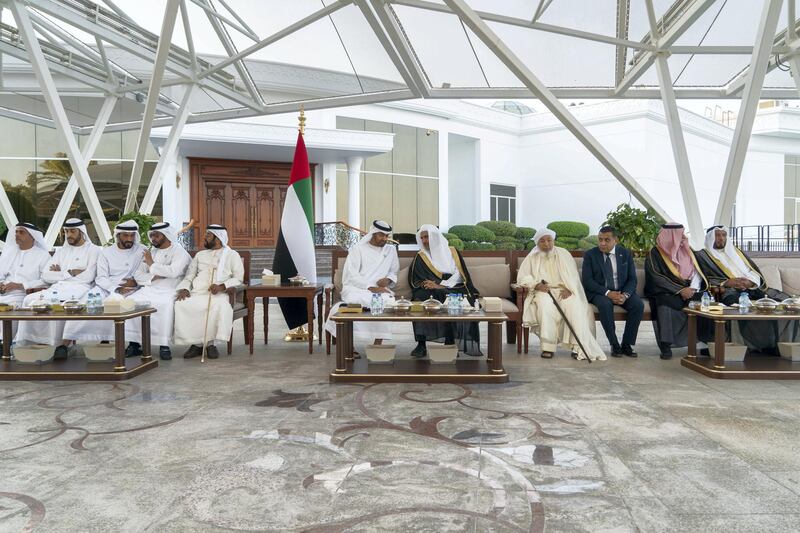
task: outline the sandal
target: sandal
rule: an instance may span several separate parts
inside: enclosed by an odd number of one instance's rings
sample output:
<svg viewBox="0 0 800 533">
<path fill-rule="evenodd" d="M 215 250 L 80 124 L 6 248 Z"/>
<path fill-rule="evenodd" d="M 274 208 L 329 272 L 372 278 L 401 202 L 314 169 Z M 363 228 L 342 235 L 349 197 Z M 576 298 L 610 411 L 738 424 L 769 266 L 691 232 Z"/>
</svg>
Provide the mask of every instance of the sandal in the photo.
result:
<svg viewBox="0 0 800 533">
<path fill-rule="evenodd" d="M 541 354 L 541 357 L 546 359 L 550 359 L 553 358 L 553 352 L 545 351 L 544 350 Z"/>
</svg>

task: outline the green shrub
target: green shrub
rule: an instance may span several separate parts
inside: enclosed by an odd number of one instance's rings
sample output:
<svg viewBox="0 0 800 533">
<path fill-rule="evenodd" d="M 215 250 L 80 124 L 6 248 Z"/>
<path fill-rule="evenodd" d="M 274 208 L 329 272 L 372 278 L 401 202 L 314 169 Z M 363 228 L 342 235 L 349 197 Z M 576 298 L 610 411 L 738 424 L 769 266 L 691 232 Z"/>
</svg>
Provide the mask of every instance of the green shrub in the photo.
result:
<svg viewBox="0 0 800 533">
<path fill-rule="evenodd" d="M 478 223 L 478 226 L 483 227 L 490 230 L 498 237 L 504 236 L 513 237 L 517 231 L 517 227 L 514 223 L 505 221 L 483 221 Z"/>
<path fill-rule="evenodd" d="M 496 250 L 520 250 L 524 249 L 524 245 L 515 240 L 507 241 L 503 242 L 495 243 Z"/>
<path fill-rule="evenodd" d="M 465 249 L 465 243 L 461 240 L 456 237 L 451 240 L 449 238 L 448 242 L 449 246 L 450 246 L 460 251 Z"/>
<path fill-rule="evenodd" d="M 453 234 L 460 238 L 465 243 L 469 241 L 482 242 L 492 242 L 496 239 L 496 235 L 490 230 L 482 226 L 468 225 L 457 225 L 449 228 L 449 233 Z"/>
<path fill-rule="evenodd" d="M 490 251 L 492 250 L 496 250 L 496 246 L 492 243 L 488 242 L 464 241 L 464 250 L 486 250 Z"/>
<path fill-rule="evenodd" d="M 578 248 L 585 251 L 593 248 L 598 245 L 593 243 L 586 239 L 581 239 L 578 244 Z"/>
<path fill-rule="evenodd" d="M 576 250 L 579 246 L 580 239 L 578 239 L 567 237 L 562 238 L 558 236 L 555 241 L 555 245 L 564 248 L 568 250 Z"/>
<path fill-rule="evenodd" d="M 583 238 L 589 235 L 590 229 L 588 225 L 582 222 L 562 221 L 554 221 L 547 225 L 547 228 L 556 232 L 557 238 L 564 237 L 576 238 L 577 239 Z"/>
<path fill-rule="evenodd" d="M 509 236 L 497 236 L 495 240 L 493 241 L 495 244 L 509 242 L 515 242 L 517 241 L 515 237 Z"/>
<path fill-rule="evenodd" d="M 515 236 L 517 239 L 524 240 L 528 240 L 532 239 L 536 232 L 535 228 L 525 227 L 518 227 Z"/>
<path fill-rule="evenodd" d="M 526 242 L 525 245 L 524 249 L 527 250 L 531 250 L 535 247 L 536 243 L 535 243 L 531 240 L 530 240 Z"/>
<path fill-rule="evenodd" d="M 643 257 L 655 245 L 655 241 L 663 221 L 653 212 L 631 207 L 629 204 L 620 204 L 614 211 L 609 212 L 603 225 L 610 225 L 615 227 L 621 245 L 631 250 L 634 256 Z"/>
<path fill-rule="evenodd" d="M 586 237 L 583 239 L 595 246 L 599 243 L 598 239 L 598 235 L 590 235 Z"/>
<path fill-rule="evenodd" d="M 459 250 L 464 250 L 464 243 L 459 237 L 454 234 L 450 233 L 443 233 L 448 242 L 449 246 L 451 246 Z"/>
</svg>

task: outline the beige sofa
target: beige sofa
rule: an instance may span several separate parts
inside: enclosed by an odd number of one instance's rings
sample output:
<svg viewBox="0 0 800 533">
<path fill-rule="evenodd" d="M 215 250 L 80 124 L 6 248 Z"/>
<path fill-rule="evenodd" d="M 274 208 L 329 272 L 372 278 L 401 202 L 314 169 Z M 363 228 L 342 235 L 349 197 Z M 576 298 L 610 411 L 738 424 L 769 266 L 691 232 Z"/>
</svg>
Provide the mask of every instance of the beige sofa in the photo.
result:
<svg viewBox="0 0 800 533">
<path fill-rule="evenodd" d="M 462 254 L 474 284 L 481 296 L 494 296 L 502 298 L 502 310 L 509 318 L 506 329 L 508 344 L 517 343 L 519 352 L 522 347 L 521 315 L 512 286 L 516 278 L 516 268 L 512 268 L 512 253 L 505 251 L 463 251 Z M 332 305 L 340 301 L 342 286 L 342 271 L 347 255 L 347 251 L 335 251 L 332 256 L 332 285 L 325 288 L 325 319 L 329 316 Z M 401 251 L 399 255 L 400 269 L 398 275 L 398 282 L 394 290 L 397 297 L 405 297 L 411 299 L 411 288 L 408 282 L 409 267 L 417 252 Z M 326 353 L 330 353 L 331 335 L 326 332 Z"/>
</svg>

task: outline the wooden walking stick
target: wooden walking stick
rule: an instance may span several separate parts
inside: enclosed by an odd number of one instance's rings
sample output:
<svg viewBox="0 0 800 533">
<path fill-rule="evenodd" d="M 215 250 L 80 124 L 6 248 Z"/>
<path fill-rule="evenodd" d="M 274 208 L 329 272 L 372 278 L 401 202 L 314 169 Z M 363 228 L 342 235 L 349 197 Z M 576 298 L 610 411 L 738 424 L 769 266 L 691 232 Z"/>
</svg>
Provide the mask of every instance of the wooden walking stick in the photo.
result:
<svg viewBox="0 0 800 533">
<path fill-rule="evenodd" d="M 575 339 L 586 357 L 588 364 L 592 362 L 587 352 L 576 333 L 573 327 L 566 316 L 560 305 L 548 286 L 547 291 L 559 313 L 568 327 L 572 335 Z M 540 280 L 544 285 L 548 285 L 545 280 Z"/>
<path fill-rule="evenodd" d="M 207 309 L 205 317 L 204 335 L 203 338 L 201 358 L 201 363 L 205 363 L 206 354 L 207 350 L 207 332 L 208 324 L 210 313 L 212 292 L 209 287 L 207 303 Z M 212 267 L 210 274 L 210 278 L 213 284 L 216 268 L 217 267 Z"/>
</svg>

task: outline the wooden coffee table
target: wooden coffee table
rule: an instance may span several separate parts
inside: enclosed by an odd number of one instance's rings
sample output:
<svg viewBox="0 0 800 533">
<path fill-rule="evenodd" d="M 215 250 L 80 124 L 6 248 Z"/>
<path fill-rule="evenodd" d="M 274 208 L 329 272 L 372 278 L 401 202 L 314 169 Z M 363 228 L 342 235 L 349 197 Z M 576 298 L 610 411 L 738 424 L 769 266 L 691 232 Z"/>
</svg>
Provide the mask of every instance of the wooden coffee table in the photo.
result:
<svg viewBox="0 0 800 533">
<path fill-rule="evenodd" d="M 502 364 L 502 328 L 507 319 L 505 314 L 480 311 L 461 315 L 448 315 L 445 311 L 434 315 L 423 313 L 409 313 L 405 314 L 387 313 L 373 315 L 368 312 L 356 313 L 335 313 L 331 318 L 336 324 L 336 365 L 329 377 L 329 381 L 334 383 L 349 382 L 403 382 L 426 383 L 508 383 L 509 377 Z M 415 321 L 458 322 L 488 322 L 488 347 L 486 360 L 467 356 L 458 359 L 453 363 L 433 363 L 428 360 L 408 360 L 396 359 L 390 364 L 369 364 L 365 355 L 358 359 L 353 359 L 353 323 L 358 322 L 397 322 L 410 323 Z"/>
<path fill-rule="evenodd" d="M 0 363 L 0 380 L 126 380 L 158 366 L 158 362 L 151 357 L 150 316 L 157 311 L 151 307 L 144 307 L 127 312 L 91 314 L 68 314 L 64 312 L 53 312 L 45 314 L 36 314 L 31 311 L 19 311 L 0 312 L 3 331 L 3 351 Z M 113 321 L 115 332 L 115 362 L 96 362 L 78 358 L 70 358 L 64 361 L 53 361 L 39 365 L 30 363 L 19 363 L 14 361 L 11 354 L 12 325 L 14 321 L 53 321 L 51 320 L 66 321 Z M 140 318 L 142 322 L 142 356 L 138 362 L 125 358 L 125 320 Z"/>
<path fill-rule="evenodd" d="M 318 332 L 318 343 L 322 343 L 322 294 L 325 284 L 293 285 L 288 284 L 277 286 L 263 285 L 260 280 L 252 280 L 245 290 L 245 297 L 248 313 L 246 318 L 249 327 L 248 331 L 250 350 L 250 354 L 253 354 L 254 346 L 254 322 L 255 300 L 260 297 L 263 299 L 263 315 L 264 343 L 268 342 L 269 302 L 270 297 L 283 298 L 302 298 L 306 300 L 306 307 L 309 336 L 308 346 L 309 354 L 313 354 L 314 306 L 315 295 L 317 300 Z"/>
<path fill-rule="evenodd" d="M 684 312 L 688 315 L 688 345 L 687 356 L 681 360 L 681 365 L 709 377 L 720 379 L 766 379 L 795 380 L 800 379 L 800 362 L 795 362 L 779 357 L 755 353 L 746 355 L 744 362 L 725 362 L 726 323 L 730 321 L 753 320 L 759 321 L 780 320 L 800 320 L 800 314 L 784 313 L 778 314 L 753 312 L 742 314 L 735 308 L 725 308 L 722 314 L 701 311 L 697 309 L 684 308 Z M 714 326 L 715 357 L 701 357 L 697 355 L 697 317 L 713 320 Z"/>
</svg>

